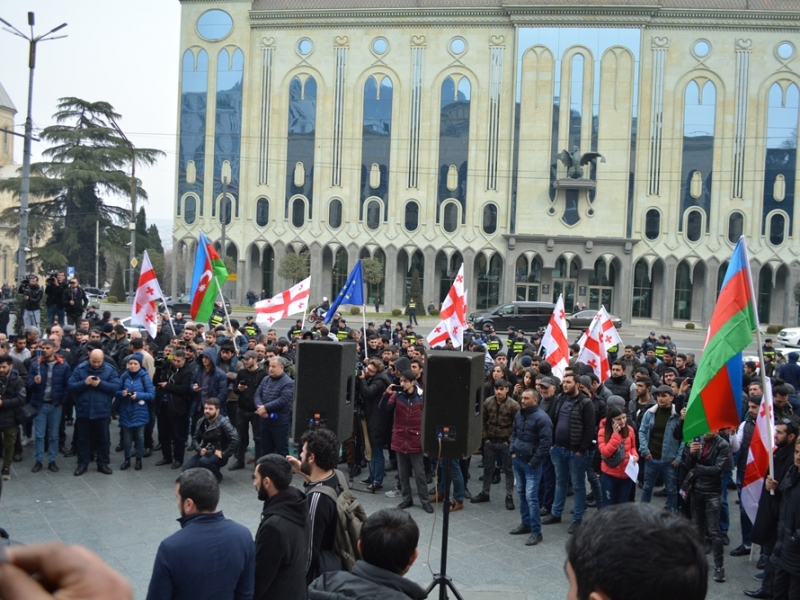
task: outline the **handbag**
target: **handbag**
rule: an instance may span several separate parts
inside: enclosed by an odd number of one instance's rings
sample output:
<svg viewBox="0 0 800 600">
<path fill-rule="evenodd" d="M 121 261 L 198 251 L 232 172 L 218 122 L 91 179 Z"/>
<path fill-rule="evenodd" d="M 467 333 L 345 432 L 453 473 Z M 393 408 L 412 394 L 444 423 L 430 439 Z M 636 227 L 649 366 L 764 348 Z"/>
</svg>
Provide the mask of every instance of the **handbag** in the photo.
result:
<svg viewBox="0 0 800 600">
<path fill-rule="evenodd" d="M 38 410 L 30 404 L 27 403 L 15 409 L 15 419 L 18 425 L 22 425 L 36 417 Z"/>
<path fill-rule="evenodd" d="M 601 455 L 602 460 L 610 467 L 616 467 L 620 465 L 625 458 L 625 438 L 622 442 L 618 445 L 613 455 L 607 458 Z"/>
</svg>

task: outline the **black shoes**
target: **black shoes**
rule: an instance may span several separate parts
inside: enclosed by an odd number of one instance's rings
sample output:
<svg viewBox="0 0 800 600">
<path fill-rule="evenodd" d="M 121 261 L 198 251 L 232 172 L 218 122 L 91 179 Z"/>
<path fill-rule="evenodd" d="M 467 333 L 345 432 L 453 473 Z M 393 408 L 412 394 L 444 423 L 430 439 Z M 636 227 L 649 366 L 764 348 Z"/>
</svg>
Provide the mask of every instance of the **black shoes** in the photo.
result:
<svg viewBox="0 0 800 600">
<path fill-rule="evenodd" d="M 155 463 L 155 466 L 161 466 L 168 465 L 172 463 L 171 459 L 162 458 L 162 459 Z"/>
<path fill-rule="evenodd" d="M 492 484 L 499 484 L 501 481 L 501 474 L 500 472 L 496 470 L 492 477 Z"/>
<path fill-rule="evenodd" d="M 177 469 L 182 467 L 183 463 L 182 461 L 176 460 L 172 463 L 171 468 L 172 469 Z"/>
<path fill-rule="evenodd" d="M 722 535 L 723 539 L 723 544 L 726 545 L 730 545 L 730 539 L 727 533 L 723 533 Z"/>
<path fill-rule="evenodd" d="M 55 473 L 59 471 L 59 469 L 56 463 L 55 462 L 51 462 L 50 464 L 49 462 L 48 468 L 51 472 Z"/>
<path fill-rule="evenodd" d="M 41 471 L 43 467 L 42 463 L 37 461 L 34 465 L 31 470 L 33 473 L 37 473 Z"/>
<path fill-rule="evenodd" d="M 77 455 L 77 451 L 74 447 L 68 451 L 64 453 L 64 457 L 67 458 L 73 457 Z"/>
<path fill-rule="evenodd" d="M 530 534 L 531 530 L 529 526 L 521 524 L 514 529 L 509 532 L 510 535 L 517 535 Z"/>
<path fill-rule="evenodd" d="M 505 499 L 505 506 L 507 510 L 515 510 L 515 507 L 512 495 L 507 495 Z"/>
<path fill-rule="evenodd" d="M 121 442 L 116 446 L 115 451 L 118 452 L 122 452 L 123 448 L 123 444 Z"/>
<path fill-rule="evenodd" d="M 543 517 L 550 515 L 551 513 L 550 509 L 543 507 L 541 508 L 540 509 L 540 516 Z"/>
<path fill-rule="evenodd" d="M 366 486 L 372 485 L 373 481 L 371 476 L 365 479 L 360 481 L 360 483 Z"/>
<path fill-rule="evenodd" d="M 245 465 L 243 461 L 237 460 L 237 461 L 230 465 L 228 468 L 229 471 L 233 471 L 241 469 L 243 469 Z"/>
<path fill-rule="evenodd" d="M 762 587 L 757 590 L 753 591 L 744 590 L 743 593 L 747 596 L 751 598 L 762 599 L 767 599 L 772 598 L 772 594 L 770 594 L 764 591 Z"/>
<path fill-rule="evenodd" d="M 543 541 L 543 537 L 541 533 L 537 535 L 531 534 L 524 544 L 527 546 L 533 546 L 537 545 Z"/>
<path fill-rule="evenodd" d="M 569 528 L 568 529 L 568 534 L 573 534 L 577 531 L 581 524 L 581 522 L 572 522 Z"/>
<path fill-rule="evenodd" d="M 146 458 L 148 458 L 152 456 L 153 449 L 151 448 L 145 448 L 143 453 L 143 457 Z"/>
<path fill-rule="evenodd" d="M 757 564 L 757 568 L 761 570 L 765 568 L 767 559 L 765 555 L 762 555 L 759 559 Z"/>
<path fill-rule="evenodd" d="M 550 514 L 545 517 L 541 521 L 543 525 L 548 525 L 552 524 L 561 523 L 561 516 L 556 516 L 552 514 Z"/>
<path fill-rule="evenodd" d="M 713 578 L 715 582 L 724 582 L 725 580 L 725 571 L 723 567 L 715 567 L 714 570 Z"/>
<path fill-rule="evenodd" d="M 130 461 L 129 459 L 125 459 L 123 463 L 121 464 L 120 469 L 122 471 L 127 470 L 130 466 Z"/>
<path fill-rule="evenodd" d="M 137 458 L 135 464 L 135 470 L 142 470 L 142 460 L 141 458 Z"/>
<path fill-rule="evenodd" d="M 491 497 L 487 494 L 483 492 L 481 492 L 470 500 L 471 503 L 480 503 L 489 502 Z"/>
<path fill-rule="evenodd" d="M 99 465 L 97 469 L 98 472 L 108 475 L 111 475 L 113 471 L 111 469 L 108 465 Z"/>
<path fill-rule="evenodd" d="M 404 501 L 400 503 L 397 507 L 399 509 L 405 509 L 409 508 L 414 505 L 412 500 L 404 500 Z"/>
<path fill-rule="evenodd" d="M 751 552 L 751 548 L 741 545 L 730 551 L 730 556 L 735 557 L 748 556 Z"/>
<path fill-rule="evenodd" d="M 81 476 L 87 472 L 87 467 L 84 465 L 79 465 L 76 469 L 74 473 L 74 476 Z"/>
<path fill-rule="evenodd" d="M 365 489 L 365 491 L 369 492 L 374 494 L 377 491 L 383 489 L 383 484 L 378 484 L 372 483 L 368 485 L 367 485 Z"/>
<path fill-rule="evenodd" d="M 434 510 L 432 505 L 428 502 L 427 502 L 423 504 L 422 503 L 422 508 L 425 512 L 429 514 L 433 514 Z"/>
</svg>

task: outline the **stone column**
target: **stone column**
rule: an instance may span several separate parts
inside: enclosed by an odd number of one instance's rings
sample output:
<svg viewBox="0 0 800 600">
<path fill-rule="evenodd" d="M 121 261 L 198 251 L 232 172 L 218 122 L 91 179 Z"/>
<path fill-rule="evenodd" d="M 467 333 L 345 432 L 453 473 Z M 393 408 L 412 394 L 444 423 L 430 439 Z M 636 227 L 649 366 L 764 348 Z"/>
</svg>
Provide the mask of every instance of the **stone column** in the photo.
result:
<svg viewBox="0 0 800 600">
<path fill-rule="evenodd" d="M 462 250 L 462 255 L 464 262 L 464 287 L 468 290 L 467 297 L 468 313 L 475 310 L 477 295 L 477 281 L 475 278 L 474 269 L 476 254 L 472 248 L 466 248 Z"/>
<path fill-rule="evenodd" d="M 386 260 L 384 272 L 384 295 L 383 302 L 386 312 L 390 312 L 395 307 L 400 305 L 400 301 L 398 297 L 397 288 L 397 267 L 398 251 L 393 246 L 389 246 L 383 249 Z"/>
<path fill-rule="evenodd" d="M 423 298 L 417 299 L 418 314 L 426 314 L 426 308 L 430 300 L 435 299 L 434 304 L 438 304 L 438 298 L 434 298 L 435 270 L 436 252 L 433 248 L 428 248 L 423 251 L 425 259 L 423 287 Z"/>
<path fill-rule="evenodd" d="M 177 294 L 177 271 L 179 247 L 177 240 L 173 236 L 172 241 L 172 263 L 169 294 L 174 298 Z"/>
<path fill-rule="evenodd" d="M 715 284 L 716 278 L 716 270 L 712 270 L 707 263 L 705 267 L 703 308 L 701 318 L 701 325 L 706 328 L 710 324 L 711 316 L 716 303 L 716 288 Z"/>
<path fill-rule="evenodd" d="M 313 292 L 310 302 L 313 303 L 321 302 L 322 297 L 327 295 L 324 291 L 320 294 L 320 290 L 324 290 L 323 273 L 323 248 L 319 243 L 314 243 L 309 247 L 310 257 L 310 274 L 311 280 L 310 285 Z"/>
<path fill-rule="evenodd" d="M 614 287 L 614 292 L 616 296 L 615 303 L 620 317 L 623 323 L 630 323 L 632 316 L 632 298 L 633 294 L 632 281 L 633 273 L 632 254 L 617 255 L 620 267 L 616 271 L 617 280 Z"/>
<path fill-rule="evenodd" d="M 677 261 L 674 259 L 667 259 L 664 274 L 663 288 L 664 292 L 662 300 L 660 323 L 663 325 L 672 325 L 674 318 L 674 311 L 673 311 L 675 295 L 675 280 L 677 268 Z"/>
</svg>

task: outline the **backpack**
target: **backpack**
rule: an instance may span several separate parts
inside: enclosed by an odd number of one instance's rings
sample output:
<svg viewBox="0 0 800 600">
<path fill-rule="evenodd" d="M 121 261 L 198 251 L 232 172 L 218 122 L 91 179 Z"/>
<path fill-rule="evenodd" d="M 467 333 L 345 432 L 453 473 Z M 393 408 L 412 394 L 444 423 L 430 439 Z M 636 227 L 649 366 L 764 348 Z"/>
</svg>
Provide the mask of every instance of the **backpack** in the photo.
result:
<svg viewBox="0 0 800 600">
<path fill-rule="evenodd" d="M 326 495 L 336 503 L 338 518 L 334 546 L 334 550 L 342 560 L 342 564 L 348 571 L 352 571 L 353 566 L 358 558 L 357 543 L 359 539 L 362 525 L 367 516 L 363 507 L 354 493 L 350 491 L 344 474 L 336 468 L 335 471 L 341 491 L 337 494 L 331 487 L 325 485 L 317 486 L 308 493 L 318 493 Z"/>
</svg>

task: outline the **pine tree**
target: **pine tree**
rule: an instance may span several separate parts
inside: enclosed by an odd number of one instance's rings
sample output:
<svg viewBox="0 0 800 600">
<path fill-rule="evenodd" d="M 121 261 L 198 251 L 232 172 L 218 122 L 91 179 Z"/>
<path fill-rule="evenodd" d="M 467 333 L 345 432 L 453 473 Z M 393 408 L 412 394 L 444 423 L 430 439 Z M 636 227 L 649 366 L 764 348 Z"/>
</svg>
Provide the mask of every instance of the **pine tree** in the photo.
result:
<svg viewBox="0 0 800 600">
<path fill-rule="evenodd" d="M 115 296 L 118 302 L 126 302 L 125 280 L 122 262 L 117 262 L 110 290 L 109 291 L 109 297 Z"/>
<path fill-rule="evenodd" d="M 425 314 L 425 309 L 422 300 L 422 286 L 418 269 L 414 268 L 412 272 L 412 276 L 409 294 L 409 299 L 414 298 L 417 308 L 418 314 Z"/>
</svg>

